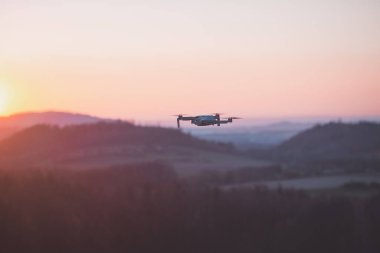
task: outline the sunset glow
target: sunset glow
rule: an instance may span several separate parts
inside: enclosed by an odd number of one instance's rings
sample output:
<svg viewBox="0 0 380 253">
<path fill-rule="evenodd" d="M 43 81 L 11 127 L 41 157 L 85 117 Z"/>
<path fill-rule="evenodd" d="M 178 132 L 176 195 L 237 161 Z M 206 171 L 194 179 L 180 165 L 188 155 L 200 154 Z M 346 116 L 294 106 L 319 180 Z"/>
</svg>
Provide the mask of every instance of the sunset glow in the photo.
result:
<svg viewBox="0 0 380 253">
<path fill-rule="evenodd" d="M 6 113 L 7 106 L 9 102 L 9 93 L 7 89 L 7 87 L 5 83 L 0 81 L 0 116 L 4 113 Z"/>
<path fill-rule="evenodd" d="M 220 111 L 244 117 L 280 117 L 305 115 L 380 115 L 380 1 L 368 0 L 364 5 L 361 0 L 305 1 L 211 1 L 172 1 L 168 0 L 152 1 L 100 1 L 34 1 L 6 0 L 0 2 L 0 77 L 10 81 L 15 94 L 6 111 L 5 92 L 1 91 L 0 113 L 12 113 L 24 111 L 62 110 L 128 119 L 162 119 L 174 113 L 205 113 Z"/>
</svg>

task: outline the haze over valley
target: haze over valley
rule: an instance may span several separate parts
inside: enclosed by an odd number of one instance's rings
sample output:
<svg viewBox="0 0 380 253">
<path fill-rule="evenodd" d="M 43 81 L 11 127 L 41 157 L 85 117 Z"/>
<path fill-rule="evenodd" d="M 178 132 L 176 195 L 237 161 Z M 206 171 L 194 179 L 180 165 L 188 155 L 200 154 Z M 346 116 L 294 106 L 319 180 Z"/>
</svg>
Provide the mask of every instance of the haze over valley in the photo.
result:
<svg viewBox="0 0 380 253">
<path fill-rule="evenodd" d="M 171 0 L 0 0 L 0 252 L 9 253 L 277 253 L 380 253 L 380 0 L 218 0 L 175 1 Z"/>
<path fill-rule="evenodd" d="M 378 182 L 379 150 L 380 123 L 356 121 L 317 123 L 310 121 L 292 121 L 264 124 L 252 123 L 243 127 L 211 127 L 198 130 L 193 127 L 176 129 L 174 119 L 171 128 L 152 126 L 140 126 L 130 122 L 85 115 L 60 112 L 42 112 L 40 113 L 25 113 L 0 119 L 0 126 L 10 129 L 14 128 L 14 132 L 4 136 L 0 143 L 0 165 L 7 167 L 19 167 L 28 166 L 36 168 L 48 168 L 91 169 L 149 162 L 157 162 L 170 165 L 182 177 L 200 177 L 216 173 L 215 180 L 226 177 L 225 184 L 234 184 L 240 180 L 245 183 L 252 181 L 256 183 L 263 180 L 294 179 L 321 176 L 338 176 L 349 174 L 348 179 L 334 185 L 335 189 L 353 180 L 352 173 L 358 174 L 358 182 L 364 176 L 373 177 L 373 182 Z M 313 189 L 324 188 L 324 183 L 322 178 L 319 185 L 314 183 Z M 239 173 L 248 173 L 246 178 L 233 180 L 235 176 L 239 178 Z M 260 172 L 266 175 L 262 179 Z M 284 181 L 284 186 L 289 185 Z"/>
</svg>

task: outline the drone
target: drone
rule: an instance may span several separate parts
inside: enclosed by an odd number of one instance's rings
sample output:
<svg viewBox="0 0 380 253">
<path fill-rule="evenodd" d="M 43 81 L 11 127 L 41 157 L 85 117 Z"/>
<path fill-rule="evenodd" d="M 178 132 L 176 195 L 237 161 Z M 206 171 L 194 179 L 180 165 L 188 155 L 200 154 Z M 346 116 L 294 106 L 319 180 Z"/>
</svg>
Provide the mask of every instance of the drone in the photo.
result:
<svg viewBox="0 0 380 253">
<path fill-rule="evenodd" d="M 180 127 L 180 121 L 191 121 L 191 124 L 193 124 L 197 126 L 208 126 L 215 125 L 220 126 L 221 124 L 225 124 L 232 123 L 234 119 L 242 119 L 238 117 L 232 117 L 222 118 L 220 117 L 221 113 L 214 113 L 213 115 L 209 115 L 189 116 L 184 116 L 184 114 L 173 115 L 173 116 L 177 116 L 177 125 L 179 129 Z"/>
</svg>

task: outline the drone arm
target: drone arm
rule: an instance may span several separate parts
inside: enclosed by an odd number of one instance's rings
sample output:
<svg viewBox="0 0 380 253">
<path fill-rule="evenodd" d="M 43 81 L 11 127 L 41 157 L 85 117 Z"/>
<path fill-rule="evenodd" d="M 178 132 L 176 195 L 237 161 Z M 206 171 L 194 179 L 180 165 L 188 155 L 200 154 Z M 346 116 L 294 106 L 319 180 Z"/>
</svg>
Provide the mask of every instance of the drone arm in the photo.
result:
<svg viewBox="0 0 380 253">
<path fill-rule="evenodd" d="M 218 121 L 218 125 L 221 124 L 223 124 L 232 123 L 234 119 L 242 119 L 238 117 L 229 117 L 227 118 L 223 119 L 225 120 L 220 120 Z"/>
<path fill-rule="evenodd" d="M 224 120 L 219 120 L 218 123 L 218 127 L 219 125 L 220 124 L 225 124 L 232 123 L 234 118 L 228 118 Z"/>
<path fill-rule="evenodd" d="M 197 117 L 181 117 L 180 120 L 189 121 L 189 120 L 193 120 Z"/>
</svg>

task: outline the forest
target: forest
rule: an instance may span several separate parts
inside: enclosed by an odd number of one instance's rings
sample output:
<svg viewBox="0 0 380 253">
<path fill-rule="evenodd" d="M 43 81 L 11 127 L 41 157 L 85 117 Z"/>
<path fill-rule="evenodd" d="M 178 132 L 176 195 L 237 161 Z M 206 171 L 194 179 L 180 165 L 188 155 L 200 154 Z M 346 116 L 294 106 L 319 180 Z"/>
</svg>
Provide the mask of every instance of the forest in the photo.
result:
<svg viewBox="0 0 380 253">
<path fill-rule="evenodd" d="M 380 252 L 380 193 L 372 194 L 365 197 L 345 196 L 321 193 L 312 195 L 302 191 L 278 188 L 272 191 L 264 187 L 240 188 L 226 190 L 212 185 L 179 178 L 171 166 L 157 162 L 118 166 L 110 168 L 87 170 L 21 168 L 17 170 L 0 170 L 0 252 L 139 252 L 237 252 L 366 252 Z"/>
</svg>

